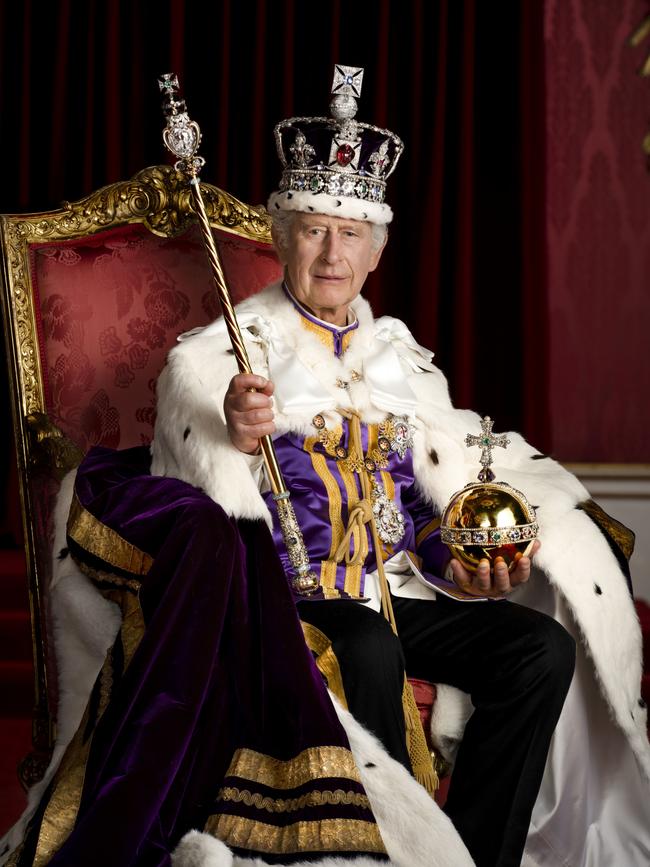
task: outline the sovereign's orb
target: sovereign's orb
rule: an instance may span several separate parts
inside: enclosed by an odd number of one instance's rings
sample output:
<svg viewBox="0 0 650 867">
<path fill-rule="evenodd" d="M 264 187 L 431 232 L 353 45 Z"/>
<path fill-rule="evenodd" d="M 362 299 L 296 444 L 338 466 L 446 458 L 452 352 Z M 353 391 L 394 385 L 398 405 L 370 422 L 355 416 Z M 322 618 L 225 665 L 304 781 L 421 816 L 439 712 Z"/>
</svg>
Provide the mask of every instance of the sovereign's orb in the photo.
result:
<svg viewBox="0 0 650 867">
<path fill-rule="evenodd" d="M 511 572 L 520 556 L 528 554 L 538 533 L 535 511 L 522 493 L 504 482 L 479 483 L 469 484 L 453 495 L 442 516 L 441 523 L 441 540 L 448 545 L 454 557 L 461 561 L 468 571 L 475 572 L 481 559 L 487 558 L 492 566 L 497 557 L 502 556 Z"/>
</svg>

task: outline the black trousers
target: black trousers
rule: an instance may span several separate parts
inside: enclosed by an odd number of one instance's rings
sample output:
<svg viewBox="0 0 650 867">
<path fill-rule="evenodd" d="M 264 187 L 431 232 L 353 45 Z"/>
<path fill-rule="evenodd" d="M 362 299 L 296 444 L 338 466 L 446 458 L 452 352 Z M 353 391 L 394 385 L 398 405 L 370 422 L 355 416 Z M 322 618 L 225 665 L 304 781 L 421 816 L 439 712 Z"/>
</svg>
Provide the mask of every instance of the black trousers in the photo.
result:
<svg viewBox="0 0 650 867">
<path fill-rule="evenodd" d="M 455 686 L 470 694 L 475 710 L 470 718 L 457 756 L 445 809 L 479 867 L 519 867 L 534 804 L 539 789 L 550 741 L 571 682 L 575 660 L 575 640 L 553 618 L 508 601 L 460 603 L 439 595 L 435 602 L 392 597 L 399 634 L 398 639 L 383 616 L 354 601 L 300 602 L 299 616 L 328 635 L 338 658 L 349 708 L 356 718 L 379 737 L 391 755 L 410 769 L 405 742 L 405 726 L 401 699 L 404 674 Z"/>
</svg>

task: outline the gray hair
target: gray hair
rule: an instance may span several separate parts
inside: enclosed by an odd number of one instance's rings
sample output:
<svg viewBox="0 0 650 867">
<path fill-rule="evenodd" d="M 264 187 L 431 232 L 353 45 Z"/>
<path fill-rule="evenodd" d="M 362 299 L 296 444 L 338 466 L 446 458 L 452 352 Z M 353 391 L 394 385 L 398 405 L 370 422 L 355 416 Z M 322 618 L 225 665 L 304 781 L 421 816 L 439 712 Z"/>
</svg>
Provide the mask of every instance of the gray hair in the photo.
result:
<svg viewBox="0 0 650 867">
<path fill-rule="evenodd" d="M 289 242 L 289 234 L 295 215 L 300 212 L 296 211 L 282 210 L 277 210 L 270 214 L 272 222 L 277 246 L 285 251 Z M 384 243 L 387 236 L 387 226 L 383 224 L 369 223 L 371 230 L 371 238 L 373 251 L 379 250 Z"/>
</svg>

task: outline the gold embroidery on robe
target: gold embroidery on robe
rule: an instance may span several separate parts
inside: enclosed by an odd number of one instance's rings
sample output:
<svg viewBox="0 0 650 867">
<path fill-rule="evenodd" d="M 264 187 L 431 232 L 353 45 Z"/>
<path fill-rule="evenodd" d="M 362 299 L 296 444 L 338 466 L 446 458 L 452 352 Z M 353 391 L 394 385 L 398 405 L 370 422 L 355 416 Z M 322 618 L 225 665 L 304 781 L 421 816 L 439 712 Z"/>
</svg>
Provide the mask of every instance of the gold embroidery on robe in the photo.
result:
<svg viewBox="0 0 650 867">
<path fill-rule="evenodd" d="M 344 582 L 344 590 L 352 597 L 360 597 L 361 576 L 363 567 L 368 551 L 367 531 L 364 526 L 360 541 L 361 550 L 360 561 L 357 565 L 346 567 Z M 336 463 L 345 487 L 347 495 L 348 515 L 360 499 L 355 473 L 342 461 Z M 342 533 L 338 543 L 342 540 L 344 533 Z"/>
<path fill-rule="evenodd" d="M 317 667 L 326 680 L 329 688 L 347 711 L 348 707 L 339 663 L 329 638 L 320 630 L 312 624 L 300 621 L 307 645 L 316 656 L 315 661 Z"/>
<path fill-rule="evenodd" d="M 100 521 L 84 508 L 75 494 L 72 501 L 67 527 L 68 535 L 82 548 L 112 566 L 136 575 L 146 575 L 154 560 L 150 555 L 128 542 L 115 531 Z"/>
<path fill-rule="evenodd" d="M 316 336 L 323 345 L 334 354 L 335 348 L 335 341 L 334 334 L 331 330 L 308 319 L 301 315 L 300 319 L 302 326 Z M 341 348 L 343 354 L 347 350 L 353 335 L 357 329 L 350 328 L 342 335 Z"/>
<path fill-rule="evenodd" d="M 635 540 L 635 534 L 623 524 L 606 513 L 598 503 L 591 499 L 578 504 L 578 508 L 582 510 L 603 530 L 607 533 L 619 549 L 625 558 L 629 560 L 634 550 Z"/>
<path fill-rule="evenodd" d="M 67 748 L 55 777 L 55 785 L 41 822 L 33 863 L 33 867 L 40 867 L 47 864 L 61 847 L 74 827 L 79 809 L 85 774 L 92 738 L 83 743 L 83 735 L 88 719 L 86 711 L 78 729 Z"/>
<path fill-rule="evenodd" d="M 323 454 L 315 451 L 315 446 L 320 437 L 306 437 L 303 446 L 310 456 L 314 470 L 323 483 L 327 493 L 331 531 L 330 558 L 321 562 L 321 569 L 320 582 L 327 598 L 338 598 L 339 594 L 335 586 L 336 578 L 336 564 L 331 557 L 337 545 L 336 539 L 342 537 L 344 530 L 341 515 L 341 494 L 337 483 L 327 465 L 327 460 Z"/>
<path fill-rule="evenodd" d="M 300 821 L 284 826 L 272 825 L 235 815 L 221 815 L 211 816 L 203 829 L 223 841 L 226 845 L 264 853 L 284 854 L 302 852 L 347 852 L 351 851 L 385 853 L 385 848 L 377 825 L 370 821 L 346 819 L 328 819 L 317 821 Z"/>
<path fill-rule="evenodd" d="M 77 731 L 67 748 L 55 777 L 54 787 L 42 819 L 32 867 L 44 867 L 64 843 L 74 828 L 80 806 L 88 758 L 92 742 L 92 733 L 86 737 L 89 720 L 89 704 Z M 124 666 L 117 676 L 121 676 L 129 664 L 142 638 L 145 628 L 144 619 L 138 596 L 131 585 L 136 583 L 120 576 L 94 569 L 81 562 L 76 561 L 81 570 L 96 580 L 106 581 L 116 585 L 116 589 L 105 591 L 103 595 L 120 605 L 122 613 L 122 622 L 117 640 L 122 643 Z M 112 653 L 109 648 L 95 687 L 99 694 L 99 701 L 93 724 L 93 732 L 110 701 L 114 678 Z"/>
<path fill-rule="evenodd" d="M 246 748 L 241 748 L 236 751 L 225 776 L 233 776 L 247 779 L 274 789 L 286 789 L 295 788 L 316 779 L 332 777 L 340 777 L 360 782 L 359 772 L 350 750 L 344 747 L 334 746 L 309 747 L 290 760 L 283 760 Z"/>
<path fill-rule="evenodd" d="M 344 804 L 363 808 L 370 809 L 369 799 L 366 795 L 353 791 L 345 791 L 341 789 L 313 791 L 291 799 L 273 798 L 261 794 L 261 793 L 235 787 L 224 787 L 219 791 L 218 799 L 235 803 L 243 803 L 248 806 L 253 806 L 271 813 L 291 812 L 309 807 Z"/>
</svg>

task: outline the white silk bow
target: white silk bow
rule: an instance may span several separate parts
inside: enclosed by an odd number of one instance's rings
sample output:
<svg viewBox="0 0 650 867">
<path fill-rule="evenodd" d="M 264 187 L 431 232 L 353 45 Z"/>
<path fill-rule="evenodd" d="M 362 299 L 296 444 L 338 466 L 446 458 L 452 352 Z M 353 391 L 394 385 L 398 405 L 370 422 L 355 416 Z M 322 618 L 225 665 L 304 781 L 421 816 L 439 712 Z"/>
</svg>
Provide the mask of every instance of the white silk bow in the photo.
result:
<svg viewBox="0 0 650 867">
<path fill-rule="evenodd" d="M 402 362 L 406 363 L 413 371 L 435 369 L 431 363 L 433 353 L 418 344 L 402 321 L 385 315 L 376 321 L 375 338 L 363 363 L 364 378 L 370 392 L 373 405 L 388 412 L 410 416 L 414 414 L 417 406 L 417 399 L 408 384 Z"/>
<path fill-rule="evenodd" d="M 372 404 L 385 411 L 410 416 L 416 412 L 417 400 L 407 381 L 403 363 L 413 370 L 434 370 L 431 360 L 433 353 L 418 344 L 401 320 L 385 316 L 377 320 L 374 338 L 362 362 L 364 380 L 369 392 Z M 291 415 L 313 415 L 335 409 L 340 402 L 313 374 L 299 358 L 294 349 L 286 343 L 274 322 L 254 313 L 244 313 L 237 318 L 244 338 L 263 347 L 266 351 L 270 378 L 275 384 L 274 399 L 281 412 Z M 199 333 L 206 337 L 226 335 L 226 324 L 222 318 L 203 328 L 194 329 L 179 336 L 179 342 Z"/>
</svg>

